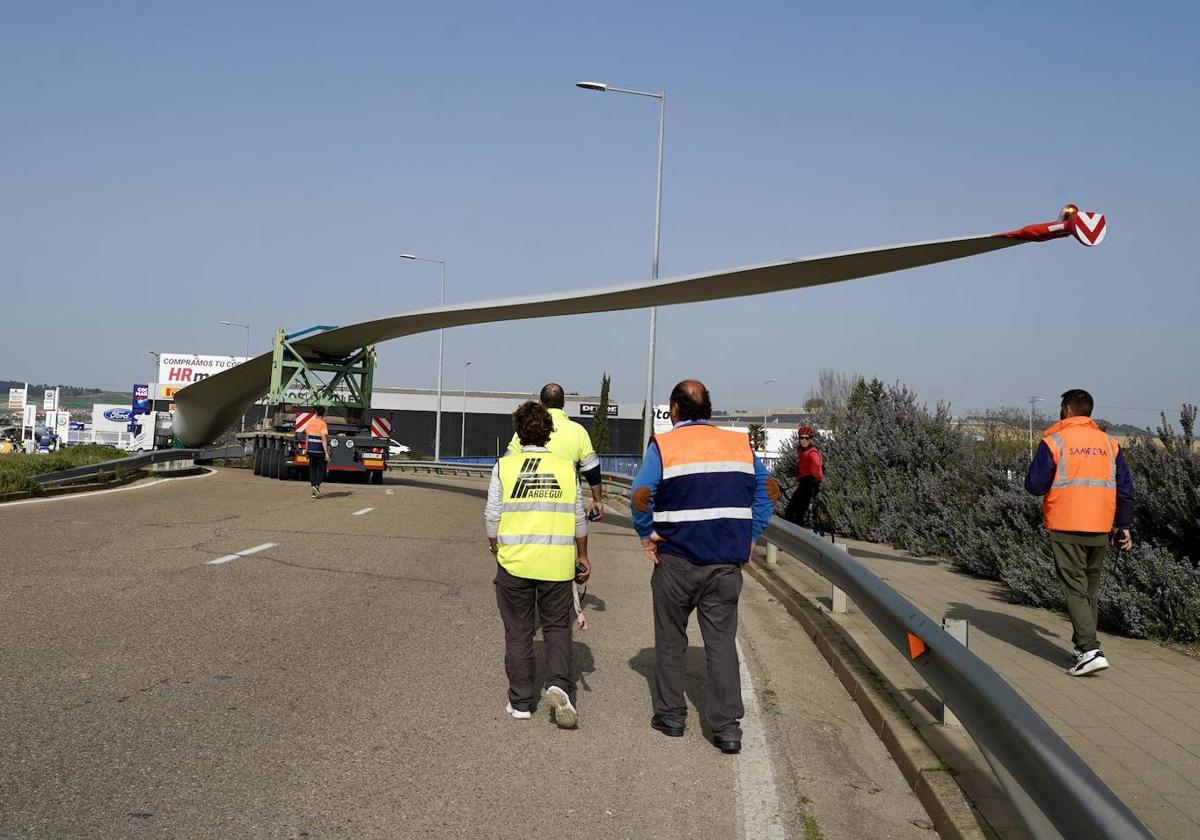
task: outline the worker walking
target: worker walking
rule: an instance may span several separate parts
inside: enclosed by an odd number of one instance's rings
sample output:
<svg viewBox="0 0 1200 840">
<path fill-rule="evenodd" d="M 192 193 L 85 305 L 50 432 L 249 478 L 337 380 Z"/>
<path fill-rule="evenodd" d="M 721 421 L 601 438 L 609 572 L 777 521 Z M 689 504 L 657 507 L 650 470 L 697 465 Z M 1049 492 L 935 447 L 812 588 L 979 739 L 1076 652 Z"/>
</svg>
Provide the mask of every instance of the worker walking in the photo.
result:
<svg viewBox="0 0 1200 840">
<path fill-rule="evenodd" d="M 591 500 L 587 511 L 589 519 L 595 521 L 601 518 L 603 511 L 600 462 L 587 431 L 582 425 L 568 418 L 565 412 L 565 394 L 561 386 L 555 383 L 548 383 L 540 390 L 539 401 L 548 411 L 552 419 L 554 428 L 546 447 L 550 452 L 572 461 L 590 488 Z M 519 453 L 522 447 L 515 432 L 507 450 L 510 453 Z"/>
<path fill-rule="evenodd" d="M 1102 431 L 1092 419 L 1093 397 L 1086 391 L 1075 388 L 1062 394 L 1060 421 L 1046 430 L 1024 481 L 1027 492 L 1043 497 L 1043 517 L 1073 629 L 1074 662 L 1066 673 L 1078 677 L 1110 667 L 1097 637 L 1097 599 L 1099 584 L 1110 541 L 1123 551 L 1133 547 L 1130 532 L 1134 510 L 1134 492 L 1132 478 L 1116 440 Z"/>
<path fill-rule="evenodd" d="M 810 510 L 814 508 L 823 478 L 823 463 L 821 454 L 813 442 L 813 429 L 807 425 L 798 429 L 798 444 L 796 456 L 797 482 L 784 514 L 784 519 L 807 528 Z"/>
<path fill-rule="evenodd" d="M 572 581 L 586 582 L 592 568 L 587 553 L 587 522 L 574 463 L 546 448 L 555 424 L 544 406 L 529 400 L 512 414 L 521 450 L 501 457 L 492 471 L 484 517 L 491 551 L 497 560 L 495 583 L 497 603 L 505 632 L 505 667 L 509 684 L 506 711 L 517 720 L 530 719 L 536 700 L 534 649 L 535 609 L 540 621 L 545 648 L 548 686 L 545 695 L 558 728 L 576 728 L 578 720 L 572 671 Z"/>
<path fill-rule="evenodd" d="M 308 462 L 309 478 L 312 488 L 311 495 L 315 498 L 320 498 L 320 488 L 327 476 L 329 446 L 328 427 L 324 419 L 326 408 L 318 405 L 315 409 L 315 415 L 303 426 L 306 439 L 305 451 Z"/>
<path fill-rule="evenodd" d="M 711 426 L 711 397 L 702 383 L 690 379 L 675 386 L 670 397 L 671 430 L 653 437 L 632 488 L 634 524 L 648 559 L 654 564 L 651 581 L 655 643 L 655 672 L 653 728 L 675 738 L 684 734 L 687 709 L 684 691 L 684 654 L 688 645 L 687 626 L 692 610 L 696 610 L 706 653 L 706 716 L 714 743 L 724 754 L 741 752 L 741 719 L 744 714 L 736 640 L 738 602 L 742 586 L 742 569 L 773 512 L 779 488 L 753 452 L 746 434 Z"/>
</svg>

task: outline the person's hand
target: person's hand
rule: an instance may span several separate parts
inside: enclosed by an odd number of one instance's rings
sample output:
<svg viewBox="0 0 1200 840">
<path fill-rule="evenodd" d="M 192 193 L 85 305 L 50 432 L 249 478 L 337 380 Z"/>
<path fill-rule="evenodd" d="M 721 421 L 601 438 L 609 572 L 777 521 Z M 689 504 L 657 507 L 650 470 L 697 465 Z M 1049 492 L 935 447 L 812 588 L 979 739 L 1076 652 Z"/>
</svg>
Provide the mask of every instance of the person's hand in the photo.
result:
<svg viewBox="0 0 1200 840">
<path fill-rule="evenodd" d="M 497 539 L 493 538 L 489 538 L 489 548 L 492 554 L 495 556 L 498 554 L 498 543 Z"/>
<path fill-rule="evenodd" d="M 578 566 L 583 566 L 585 569 L 576 576 L 576 582 L 582 584 L 587 582 L 590 577 L 592 569 L 589 558 L 585 555 L 578 555 L 576 562 Z"/>
<path fill-rule="evenodd" d="M 603 514 L 604 506 L 602 501 L 597 500 L 593 500 L 589 505 L 587 512 L 587 517 L 589 521 L 599 521 Z"/>
<path fill-rule="evenodd" d="M 648 538 L 642 540 L 642 546 L 648 560 L 656 565 L 659 563 L 658 552 L 658 543 L 663 540 L 656 532 L 652 532 Z"/>
<path fill-rule="evenodd" d="M 1116 528 L 1113 532 L 1113 541 L 1117 548 L 1121 550 L 1131 550 L 1133 542 L 1129 528 Z"/>
</svg>

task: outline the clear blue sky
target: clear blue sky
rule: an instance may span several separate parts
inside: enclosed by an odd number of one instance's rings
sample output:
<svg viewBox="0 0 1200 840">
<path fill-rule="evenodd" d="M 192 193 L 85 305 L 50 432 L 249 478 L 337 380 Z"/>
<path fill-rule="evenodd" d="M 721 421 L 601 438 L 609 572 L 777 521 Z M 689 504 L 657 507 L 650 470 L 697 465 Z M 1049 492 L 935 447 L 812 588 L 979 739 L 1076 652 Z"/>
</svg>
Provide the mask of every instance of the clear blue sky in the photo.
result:
<svg viewBox="0 0 1200 840">
<path fill-rule="evenodd" d="M 150 351 L 241 353 L 242 331 L 216 325 L 221 319 L 252 322 L 255 352 L 264 351 L 273 328 L 345 323 L 436 304 L 438 266 L 398 261 L 404 251 L 448 258 L 450 302 L 642 280 L 650 274 L 657 111 L 653 100 L 577 90 L 578 79 L 668 92 L 662 276 L 853 248 L 1000 230 L 1051 219 L 1066 200 L 1108 214 L 1109 238 L 1095 251 L 1061 241 L 838 286 L 659 311 L 658 400 L 683 376 L 703 378 L 722 408 L 761 406 L 767 377 L 772 405 L 799 403 L 823 366 L 904 381 L 929 400 L 949 399 L 960 411 L 1089 387 L 1107 416 L 1146 425 L 1155 415 L 1110 407 L 1167 408 L 1200 398 L 1196 228 L 1200 151 L 1200 15 L 1193 4 L 947 2 L 911 4 L 742 3 L 709 10 L 696 3 L 513 4 L 285 3 L 6 3 L 0 37 L 0 308 L 4 312 L 0 377 L 124 388 L 151 373 Z M 619 400 L 639 400 L 644 385 L 646 313 L 635 312 L 455 329 L 446 336 L 446 387 L 459 388 L 466 359 L 472 387 L 534 390 L 549 378 L 593 394 L 607 369 Z M 397 340 L 381 347 L 381 384 L 433 386 L 436 372 L 436 337 Z"/>
</svg>

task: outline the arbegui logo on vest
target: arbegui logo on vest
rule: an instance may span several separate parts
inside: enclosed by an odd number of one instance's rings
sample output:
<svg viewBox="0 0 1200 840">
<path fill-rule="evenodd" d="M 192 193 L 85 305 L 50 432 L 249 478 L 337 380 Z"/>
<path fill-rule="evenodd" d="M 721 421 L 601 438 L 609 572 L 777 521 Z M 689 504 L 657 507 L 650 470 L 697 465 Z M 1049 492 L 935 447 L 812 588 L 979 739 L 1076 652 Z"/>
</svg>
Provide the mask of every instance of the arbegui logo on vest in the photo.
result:
<svg viewBox="0 0 1200 840">
<path fill-rule="evenodd" d="M 562 489 L 555 476 L 551 473 L 539 473 L 537 470 L 542 458 L 527 458 L 523 463 L 514 487 L 512 498 L 516 499 L 537 498 L 562 498 L 563 494 Z"/>
</svg>

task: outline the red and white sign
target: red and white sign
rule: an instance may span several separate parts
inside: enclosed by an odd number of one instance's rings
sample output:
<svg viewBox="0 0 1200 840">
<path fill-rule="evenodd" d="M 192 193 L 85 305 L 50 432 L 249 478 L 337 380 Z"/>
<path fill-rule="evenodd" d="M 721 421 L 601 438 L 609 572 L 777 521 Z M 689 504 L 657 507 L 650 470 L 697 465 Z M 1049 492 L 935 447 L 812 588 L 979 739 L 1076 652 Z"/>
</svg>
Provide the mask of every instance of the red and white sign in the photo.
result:
<svg viewBox="0 0 1200 840">
<path fill-rule="evenodd" d="M 1072 215 L 1070 223 L 1071 232 L 1077 240 L 1089 247 L 1097 245 L 1104 239 L 1106 232 L 1106 224 L 1104 215 L 1100 213 L 1080 211 Z"/>
<path fill-rule="evenodd" d="M 392 426 L 390 418 L 377 417 L 371 421 L 371 433 L 373 437 L 388 439 L 391 435 L 391 428 Z"/>
<path fill-rule="evenodd" d="M 301 411 L 296 413 L 295 424 L 295 431 L 302 432 L 310 421 L 316 416 L 315 412 L 307 411 Z"/>
</svg>

